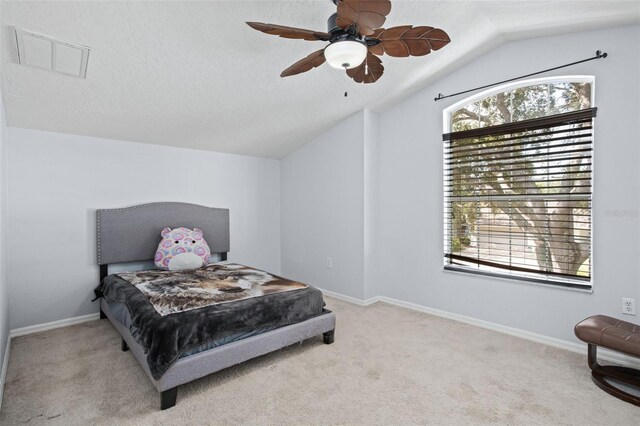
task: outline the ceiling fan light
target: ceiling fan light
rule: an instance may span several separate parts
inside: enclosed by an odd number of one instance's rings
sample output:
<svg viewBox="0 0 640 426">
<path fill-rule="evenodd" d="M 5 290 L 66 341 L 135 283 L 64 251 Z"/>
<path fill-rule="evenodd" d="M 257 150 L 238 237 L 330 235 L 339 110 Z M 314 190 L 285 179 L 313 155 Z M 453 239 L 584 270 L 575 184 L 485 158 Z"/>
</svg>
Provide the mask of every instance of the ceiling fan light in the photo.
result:
<svg viewBox="0 0 640 426">
<path fill-rule="evenodd" d="M 365 60 L 367 53 L 367 47 L 359 41 L 347 40 L 335 42 L 327 46 L 324 51 L 324 56 L 331 67 L 338 69 L 350 69 L 358 66 Z"/>
</svg>

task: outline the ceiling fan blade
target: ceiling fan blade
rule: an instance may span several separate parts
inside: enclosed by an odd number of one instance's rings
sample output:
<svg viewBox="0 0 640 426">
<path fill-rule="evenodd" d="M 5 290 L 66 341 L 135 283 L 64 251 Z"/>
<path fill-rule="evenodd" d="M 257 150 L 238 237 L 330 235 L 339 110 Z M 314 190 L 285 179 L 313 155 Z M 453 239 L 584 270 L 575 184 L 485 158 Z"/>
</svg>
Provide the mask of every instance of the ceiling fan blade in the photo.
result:
<svg viewBox="0 0 640 426">
<path fill-rule="evenodd" d="M 359 34 L 363 36 L 373 34 L 374 30 L 382 26 L 391 10 L 391 2 L 388 0 L 340 0 L 337 5 L 337 17 L 336 22 L 341 28 L 345 29 L 352 25 L 356 26 Z"/>
<path fill-rule="evenodd" d="M 387 54 L 394 57 L 423 56 L 428 54 L 433 50 L 438 50 L 450 42 L 450 39 L 446 32 L 441 29 L 427 26 L 415 26 L 408 25 L 389 28 L 387 29 L 381 28 L 375 31 L 371 36 L 380 40 L 379 44 L 370 48 L 371 52 L 377 55 Z"/>
<path fill-rule="evenodd" d="M 294 75 L 306 72 L 323 64 L 326 60 L 324 54 L 324 49 L 321 49 L 312 53 L 306 57 L 290 66 L 281 73 L 281 77 L 285 77 Z"/>
<path fill-rule="evenodd" d="M 327 41 L 331 39 L 331 35 L 329 33 L 297 28 L 273 24 L 254 22 L 246 22 L 250 27 L 267 34 L 277 35 L 283 38 L 296 39 L 301 39 L 311 41 L 318 40 Z"/>
<path fill-rule="evenodd" d="M 345 71 L 355 82 L 368 84 L 376 82 L 383 74 L 384 70 L 381 59 L 369 52 L 367 55 L 366 60 L 359 66 Z"/>
</svg>

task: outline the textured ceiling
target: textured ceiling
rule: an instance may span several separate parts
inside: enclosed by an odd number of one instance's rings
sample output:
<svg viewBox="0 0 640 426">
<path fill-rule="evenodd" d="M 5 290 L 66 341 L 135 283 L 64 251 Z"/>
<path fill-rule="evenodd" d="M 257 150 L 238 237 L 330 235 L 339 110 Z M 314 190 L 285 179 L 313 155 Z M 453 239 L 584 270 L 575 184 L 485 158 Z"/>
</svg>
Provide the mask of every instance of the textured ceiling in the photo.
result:
<svg viewBox="0 0 640 426">
<path fill-rule="evenodd" d="M 508 40 L 640 22 L 640 3 L 636 1 L 395 1 L 385 26 L 412 24 L 437 26 L 446 30 L 453 40 L 446 48 L 421 58 L 383 58 L 386 73 L 375 85 L 358 85 L 326 64 L 305 74 L 282 79 L 278 76 L 283 69 L 326 44 L 268 36 L 246 27 L 244 21 L 268 22 L 326 31 L 326 18 L 336 10 L 330 0 L 234 1 L 199 2 L 62 2 L 2 1 L 0 15 L 2 26 L 2 86 L 8 126 L 276 158 L 286 155 L 348 115 L 364 107 L 380 111 L 444 73 Z M 91 46 L 86 80 L 17 65 L 12 26 Z M 578 58 L 593 54 L 591 46 L 576 52 Z"/>
</svg>

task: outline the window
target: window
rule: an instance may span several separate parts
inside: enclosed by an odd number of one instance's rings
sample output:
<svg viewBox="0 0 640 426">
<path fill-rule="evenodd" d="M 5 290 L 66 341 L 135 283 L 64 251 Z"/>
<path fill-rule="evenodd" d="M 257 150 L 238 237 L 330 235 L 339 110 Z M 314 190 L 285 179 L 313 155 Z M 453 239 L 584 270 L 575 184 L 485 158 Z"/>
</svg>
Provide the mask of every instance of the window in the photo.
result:
<svg viewBox="0 0 640 426">
<path fill-rule="evenodd" d="M 497 92 L 461 102 L 445 110 L 445 125 L 451 133 L 444 133 L 444 190 L 445 198 L 444 249 L 445 269 L 483 274 L 585 289 L 591 289 L 591 219 L 593 123 L 597 108 L 593 108 L 593 77 L 568 77 L 561 79 L 544 79 L 503 87 Z"/>
</svg>

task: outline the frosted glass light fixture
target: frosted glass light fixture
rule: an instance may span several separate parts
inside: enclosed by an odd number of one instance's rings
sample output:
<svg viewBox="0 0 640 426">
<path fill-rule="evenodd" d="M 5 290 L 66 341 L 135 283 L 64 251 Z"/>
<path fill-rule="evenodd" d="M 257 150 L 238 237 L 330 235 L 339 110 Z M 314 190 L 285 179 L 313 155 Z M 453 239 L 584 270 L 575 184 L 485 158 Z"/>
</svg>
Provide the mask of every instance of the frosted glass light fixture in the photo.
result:
<svg viewBox="0 0 640 426">
<path fill-rule="evenodd" d="M 367 48 L 365 44 L 361 42 L 352 40 L 345 40 L 343 41 L 337 41 L 327 46 L 324 51 L 324 56 L 331 67 L 338 69 L 350 69 L 358 66 L 365 60 L 367 53 Z"/>
</svg>

